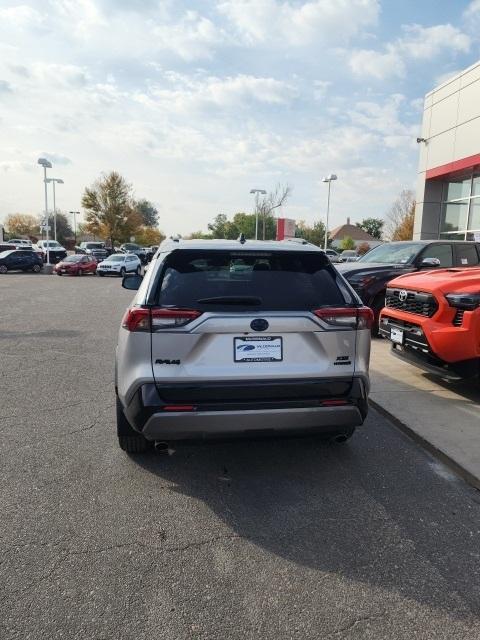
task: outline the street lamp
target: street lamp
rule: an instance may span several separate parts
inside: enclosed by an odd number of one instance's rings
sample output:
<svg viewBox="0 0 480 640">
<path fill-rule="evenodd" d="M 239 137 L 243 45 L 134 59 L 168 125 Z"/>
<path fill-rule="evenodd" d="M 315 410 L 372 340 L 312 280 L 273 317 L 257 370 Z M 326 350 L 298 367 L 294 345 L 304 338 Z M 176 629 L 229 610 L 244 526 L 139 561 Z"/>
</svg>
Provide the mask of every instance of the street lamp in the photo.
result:
<svg viewBox="0 0 480 640">
<path fill-rule="evenodd" d="M 75 247 L 77 244 L 77 230 L 76 219 L 76 215 L 80 215 L 80 212 L 78 211 L 70 211 L 69 214 L 73 215 L 74 219 L 74 237 Z"/>
<path fill-rule="evenodd" d="M 266 191 L 262 189 L 251 189 L 249 194 L 255 194 L 255 239 L 258 240 L 258 196 L 261 195 L 266 195 Z"/>
<path fill-rule="evenodd" d="M 57 235 L 56 214 L 56 210 L 55 189 L 55 185 L 56 183 L 60 184 L 64 184 L 64 181 L 62 179 L 52 178 L 48 178 L 47 181 L 49 183 L 53 183 L 53 195 L 54 217 L 54 238 L 56 242 L 57 240 Z"/>
<path fill-rule="evenodd" d="M 331 182 L 337 180 L 337 175 L 331 174 L 322 179 L 322 182 L 328 183 L 327 212 L 326 215 L 325 234 L 324 243 L 324 251 L 328 250 L 327 249 L 328 235 L 329 220 L 330 200 Z"/>
<path fill-rule="evenodd" d="M 39 165 L 43 166 L 44 174 L 44 179 L 45 201 L 45 209 L 46 231 L 46 235 L 47 251 L 46 256 L 47 260 L 46 264 L 50 266 L 49 257 L 49 218 L 48 207 L 47 184 L 47 177 L 46 172 L 47 168 L 52 168 L 51 162 L 44 158 L 39 158 L 37 162 Z"/>
</svg>

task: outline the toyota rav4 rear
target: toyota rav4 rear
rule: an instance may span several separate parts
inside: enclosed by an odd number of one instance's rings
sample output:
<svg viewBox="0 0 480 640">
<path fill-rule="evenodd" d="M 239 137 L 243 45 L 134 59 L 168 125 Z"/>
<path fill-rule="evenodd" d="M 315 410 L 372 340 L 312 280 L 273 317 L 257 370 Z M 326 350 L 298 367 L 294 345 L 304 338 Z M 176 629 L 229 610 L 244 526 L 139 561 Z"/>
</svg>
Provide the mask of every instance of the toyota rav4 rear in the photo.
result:
<svg viewBox="0 0 480 640">
<path fill-rule="evenodd" d="M 387 286 L 386 305 L 381 313 L 379 328 L 380 334 L 391 341 L 393 354 L 425 370 L 448 379 L 459 379 L 479 375 L 480 367 L 480 268 L 470 269 L 447 269 L 404 275 L 392 280 Z"/>
<path fill-rule="evenodd" d="M 368 411 L 370 332 L 373 316 L 322 252 L 309 245 L 285 242 L 246 242 L 242 241 L 167 241 L 163 243 L 146 276 L 126 276 L 122 285 L 139 291 L 121 322 L 116 357 L 117 427 L 120 447 L 129 452 L 143 452 L 150 442 L 232 436 L 319 432 L 340 442 L 348 439 L 364 421 Z"/>
</svg>

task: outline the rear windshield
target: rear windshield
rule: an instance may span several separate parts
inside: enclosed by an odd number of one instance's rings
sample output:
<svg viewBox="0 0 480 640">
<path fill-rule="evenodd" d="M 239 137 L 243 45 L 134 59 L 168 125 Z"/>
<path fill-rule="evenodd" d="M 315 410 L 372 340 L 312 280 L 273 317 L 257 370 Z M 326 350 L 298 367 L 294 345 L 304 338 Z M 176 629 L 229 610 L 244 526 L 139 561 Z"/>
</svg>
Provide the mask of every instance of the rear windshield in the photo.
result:
<svg viewBox="0 0 480 640">
<path fill-rule="evenodd" d="M 206 310 L 311 310 L 324 306 L 344 306 L 353 302 L 330 263 L 323 253 L 286 252 L 196 251 L 182 250 L 171 253 L 165 260 L 154 303 L 162 306 Z"/>
</svg>

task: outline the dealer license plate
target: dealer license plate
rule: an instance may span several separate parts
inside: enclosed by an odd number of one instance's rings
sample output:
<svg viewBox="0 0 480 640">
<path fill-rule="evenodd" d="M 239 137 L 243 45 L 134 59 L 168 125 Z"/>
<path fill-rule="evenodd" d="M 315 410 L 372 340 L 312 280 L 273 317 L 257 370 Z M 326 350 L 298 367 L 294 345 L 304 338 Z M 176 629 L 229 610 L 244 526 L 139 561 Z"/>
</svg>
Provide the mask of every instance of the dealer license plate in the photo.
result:
<svg viewBox="0 0 480 640">
<path fill-rule="evenodd" d="M 403 345 L 404 340 L 404 334 L 403 330 L 398 329 L 394 328 L 391 328 L 390 338 L 392 342 Z"/>
<path fill-rule="evenodd" d="M 282 361 L 283 357 L 283 342 L 281 337 L 267 336 L 257 337 L 238 337 L 234 338 L 234 362 L 273 362 Z"/>
</svg>

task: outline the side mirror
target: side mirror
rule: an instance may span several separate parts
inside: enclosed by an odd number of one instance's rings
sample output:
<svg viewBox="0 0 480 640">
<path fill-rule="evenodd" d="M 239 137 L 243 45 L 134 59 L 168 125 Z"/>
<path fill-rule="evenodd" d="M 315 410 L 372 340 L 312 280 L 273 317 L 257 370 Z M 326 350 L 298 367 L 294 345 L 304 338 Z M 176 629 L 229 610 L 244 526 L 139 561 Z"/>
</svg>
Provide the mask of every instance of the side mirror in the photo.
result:
<svg viewBox="0 0 480 640">
<path fill-rule="evenodd" d="M 126 274 L 123 278 L 122 283 L 122 287 L 129 290 L 138 290 L 143 280 L 143 276 L 136 274 Z"/>
<path fill-rule="evenodd" d="M 437 258 L 431 257 L 433 258 L 427 258 L 423 259 L 420 266 L 424 268 L 436 268 L 441 266 L 441 261 Z"/>
</svg>

